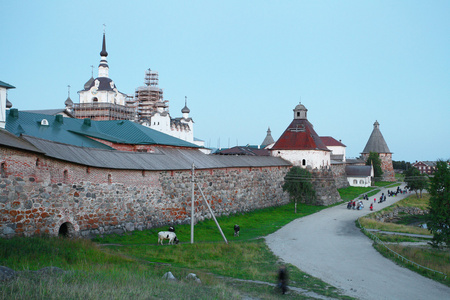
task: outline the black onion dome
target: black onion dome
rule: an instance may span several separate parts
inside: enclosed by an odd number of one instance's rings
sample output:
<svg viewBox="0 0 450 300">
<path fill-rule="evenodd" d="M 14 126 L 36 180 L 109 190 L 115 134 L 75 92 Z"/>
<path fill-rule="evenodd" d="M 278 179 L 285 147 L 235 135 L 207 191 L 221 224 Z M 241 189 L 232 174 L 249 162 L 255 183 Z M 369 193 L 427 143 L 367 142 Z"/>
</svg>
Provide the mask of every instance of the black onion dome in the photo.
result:
<svg viewBox="0 0 450 300">
<path fill-rule="evenodd" d="M 185 105 L 183 109 L 180 111 L 183 113 L 190 113 L 190 109 Z"/>
<path fill-rule="evenodd" d="M 69 96 L 64 103 L 65 105 L 66 106 L 73 106 L 73 102 Z"/>
</svg>

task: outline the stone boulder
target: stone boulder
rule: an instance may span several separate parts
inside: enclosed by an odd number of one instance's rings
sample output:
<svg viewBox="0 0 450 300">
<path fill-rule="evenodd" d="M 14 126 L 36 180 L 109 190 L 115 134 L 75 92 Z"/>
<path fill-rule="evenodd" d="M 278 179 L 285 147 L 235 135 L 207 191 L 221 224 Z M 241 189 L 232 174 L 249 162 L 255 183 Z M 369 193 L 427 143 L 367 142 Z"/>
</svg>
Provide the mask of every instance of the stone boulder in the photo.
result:
<svg viewBox="0 0 450 300">
<path fill-rule="evenodd" d="M 15 271 L 7 267 L 1 266 L 0 267 L 0 282 L 5 281 L 11 280 L 12 279 L 16 277 L 17 275 Z"/>
</svg>

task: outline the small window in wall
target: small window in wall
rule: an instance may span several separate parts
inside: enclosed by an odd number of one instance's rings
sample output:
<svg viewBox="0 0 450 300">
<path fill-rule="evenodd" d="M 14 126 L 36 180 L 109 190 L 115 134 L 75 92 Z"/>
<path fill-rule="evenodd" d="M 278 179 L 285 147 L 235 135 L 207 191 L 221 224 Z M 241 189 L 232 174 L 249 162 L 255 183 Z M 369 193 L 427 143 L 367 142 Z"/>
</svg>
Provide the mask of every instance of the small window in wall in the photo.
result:
<svg viewBox="0 0 450 300">
<path fill-rule="evenodd" d="M 297 117 L 299 117 L 300 116 L 300 112 L 297 112 Z"/>
<path fill-rule="evenodd" d="M 142 170 L 142 177 L 145 177 L 146 173 L 145 175 L 145 170 Z"/>
<path fill-rule="evenodd" d="M 303 159 L 302 162 L 302 166 L 306 166 L 306 159 Z"/>
<path fill-rule="evenodd" d="M 357 184 L 357 180 L 355 178 L 353 181 L 353 184 Z"/>
<path fill-rule="evenodd" d="M 108 174 L 108 184 L 111 184 L 112 182 L 112 178 L 111 174 Z"/>
<path fill-rule="evenodd" d="M 86 173 L 89 174 L 90 174 L 91 171 L 89 166 L 87 166 L 86 169 Z"/>
<path fill-rule="evenodd" d="M 68 170 L 64 170 L 63 175 L 63 183 L 66 184 L 68 183 Z"/>
<path fill-rule="evenodd" d="M 4 162 L 2 162 L 0 168 L 0 172 L 2 173 L 0 173 L 2 178 L 6 178 L 7 177 L 6 174 L 6 163 Z"/>
<path fill-rule="evenodd" d="M 38 157 L 36 160 L 35 166 L 36 164 L 36 167 L 38 167 L 40 163 L 40 161 Z"/>
<path fill-rule="evenodd" d="M 364 184 L 364 180 L 360 180 L 360 184 Z"/>
<path fill-rule="evenodd" d="M 98 102 L 98 98 L 96 97 L 95 97 L 91 100 L 94 102 Z"/>
</svg>

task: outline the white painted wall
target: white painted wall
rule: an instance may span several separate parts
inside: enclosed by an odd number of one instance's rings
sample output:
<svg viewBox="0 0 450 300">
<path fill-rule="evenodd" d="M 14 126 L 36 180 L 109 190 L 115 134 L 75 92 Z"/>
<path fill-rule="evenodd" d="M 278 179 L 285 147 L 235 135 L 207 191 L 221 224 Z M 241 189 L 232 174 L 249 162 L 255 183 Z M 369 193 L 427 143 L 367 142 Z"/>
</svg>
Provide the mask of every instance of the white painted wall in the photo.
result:
<svg viewBox="0 0 450 300">
<path fill-rule="evenodd" d="M 350 186 L 361 187 L 370 187 L 371 185 L 371 177 L 369 176 L 365 177 L 347 177 L 348 182 Z"/>
<path fill-rule="evenodd" d="M 343 155 L 343 161 L 347 160 L 346 159 L 346 147 L 340 146 L 327 146 L 328 149 L 331 150 L 333 155 Z"/>
<path fill-rule="evenodd" d="M 313 169 L 317 168 L 318 169 L 330 166 L 330 153 L 332 153 L 328 151 L 316 150 L 272 150 L 271 155 L 276 157 L 280 157 L 290 162 L 295 166 L 305 167 L 310 165 Z M 304 159 L 306 164 L 302 164 Z"/>
</svg>

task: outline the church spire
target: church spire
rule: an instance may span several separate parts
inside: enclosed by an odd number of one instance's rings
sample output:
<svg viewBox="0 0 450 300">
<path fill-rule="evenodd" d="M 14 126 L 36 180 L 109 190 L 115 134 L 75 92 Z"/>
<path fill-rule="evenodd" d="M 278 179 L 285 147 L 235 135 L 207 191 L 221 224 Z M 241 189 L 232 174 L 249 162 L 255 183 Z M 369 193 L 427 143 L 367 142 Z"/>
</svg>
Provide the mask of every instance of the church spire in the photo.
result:
<svg viewBox="0 0 450 300">
<path fill-rule="evenodd" d="M 106 43 L 105 32 L 104 30 L 103 36 L 102 51 L 100 52 L 101 60 L 98 68 L 98 77 L 109 77 L 109 67 L 107 62 L 107 58 L 108 54 L 106 50 Z"/>
<path fill-rule="evenodd" d="M 102 52 L 101 50 L 100 55 L 102 57 L 107 57 L 108 55 L 107 51 L 106 50 L 106 46 L 105 31 L 103 34 L 103 35 Z"/>
</svg>

